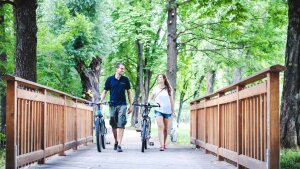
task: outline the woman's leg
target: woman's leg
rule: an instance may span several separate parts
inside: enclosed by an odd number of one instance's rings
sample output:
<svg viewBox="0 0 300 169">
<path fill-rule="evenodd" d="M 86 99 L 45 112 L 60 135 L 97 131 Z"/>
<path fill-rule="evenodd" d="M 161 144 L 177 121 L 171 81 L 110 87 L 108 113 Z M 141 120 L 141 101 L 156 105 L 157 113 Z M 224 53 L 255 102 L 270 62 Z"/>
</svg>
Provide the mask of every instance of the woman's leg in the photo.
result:
<svg viewBox="0 0 300 169">
<path fill-rule="evenodd" d="M 161 116 L 157 116 L 156 119 L 157 124 L 158 128 L 158 136 L 160 144 L 162 148 L 164 147 L 164 143 L 163 138 L 164 140 L 164 134 L 163 136 L 164 132 L 163 134 L 164 126 L 163 117 Z"/>
<path fill-rule="evenodd" d="M 169 123 L 170 119 L 166 118 L 164 118 L 163 121 L 164 127 L 163 131 L 164 135 L 164 148 L 166 149 L 167 138 L 169 126 Z"/>
</svg>

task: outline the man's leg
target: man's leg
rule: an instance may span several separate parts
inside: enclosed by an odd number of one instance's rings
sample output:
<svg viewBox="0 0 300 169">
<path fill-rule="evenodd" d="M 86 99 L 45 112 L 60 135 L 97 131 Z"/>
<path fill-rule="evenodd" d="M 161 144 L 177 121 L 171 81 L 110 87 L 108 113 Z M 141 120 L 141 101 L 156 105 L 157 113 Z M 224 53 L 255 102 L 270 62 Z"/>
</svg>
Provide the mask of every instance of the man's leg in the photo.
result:
<svg viewBox="0 0 300 169">
<path fill-rule="evenodd" d="M 118 128 L 117 140 L 119 145 L 121 145 L 123 136 L 124 134 L 124 128 Z"/>
<path fill-rule="evenodd" d="M 114 138 L 115 141 L 114 146 L 114 150 L 117 150 L 118 141 L 117 140 L 117 129 L 116 114 L 116 107 L 114 106 L 110 106 L 110 125 L 111 125 Z"/>
<path fill-rule="evenodd" d="M 118 120 L 117 124 L 118 130 L 117 138 L 118 142 L 118 149 L 117 147 L 118 152 L 122 152 L 122 150 L 121 145 L 124 133 L 125 126 L 127 122 L 126 115 L 127 106 L 123 105 L 125 106 L 120 106 L 120 108 L 118 114 Z"/>
<path fill-rule="evenodd" d="M 117 132 L 117 128 L 112 128 L 113 136 L 114 136 L 115 144 L 119 144 L 118 143 L 117 134 L 118 136 Z"/>
</svg>

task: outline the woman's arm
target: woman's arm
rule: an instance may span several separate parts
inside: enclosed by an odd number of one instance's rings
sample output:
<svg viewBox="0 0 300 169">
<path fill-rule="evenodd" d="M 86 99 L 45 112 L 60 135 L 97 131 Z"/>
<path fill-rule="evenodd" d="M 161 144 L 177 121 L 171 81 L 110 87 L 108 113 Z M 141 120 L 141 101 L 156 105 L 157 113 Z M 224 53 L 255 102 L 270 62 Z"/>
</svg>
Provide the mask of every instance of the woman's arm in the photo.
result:
<svg viewBox="0 0 300 169">
<path fill-rule="evenodd" d="M 171 95 L 168 97 L 170 97 L 171 109 L 173 116 L 176 117 L 174 106 L 173 92 L 171 90 Z"/>
</svg>

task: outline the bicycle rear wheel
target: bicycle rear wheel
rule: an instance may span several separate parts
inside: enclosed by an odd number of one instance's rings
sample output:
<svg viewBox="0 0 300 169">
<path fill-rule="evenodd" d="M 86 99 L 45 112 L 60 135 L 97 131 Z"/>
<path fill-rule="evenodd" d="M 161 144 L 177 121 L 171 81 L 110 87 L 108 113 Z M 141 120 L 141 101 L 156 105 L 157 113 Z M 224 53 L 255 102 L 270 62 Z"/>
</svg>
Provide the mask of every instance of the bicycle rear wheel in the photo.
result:
<svg viewBox="0 0 300 169">
<path fill-rule="evenodd" d="M 102 141 L 100 131 L 101 131 L 101 127 L 98 122 L 97 124 L 96 122 L 96 141 L 98 153 L 99 152 L 103 151 L 102 150 Z"/>
</svg>

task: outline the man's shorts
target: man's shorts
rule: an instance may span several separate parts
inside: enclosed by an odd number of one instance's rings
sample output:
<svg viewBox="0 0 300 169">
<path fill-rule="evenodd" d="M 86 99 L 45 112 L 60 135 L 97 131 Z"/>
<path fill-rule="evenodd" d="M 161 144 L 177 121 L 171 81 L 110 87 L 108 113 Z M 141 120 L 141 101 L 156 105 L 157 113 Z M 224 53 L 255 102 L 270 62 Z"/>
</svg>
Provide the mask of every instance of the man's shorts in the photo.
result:
<svg viewBox="0 0 300 169">
<path fill-rule="evenodd" d="M 126 122 L 127 124 L 126 114 L 127 106 L 125 105 L 118 105 L 116 106 L 110 106 L 110 120 L 109 122 L 112 128 L 125 128 Z"/>
</svg>

